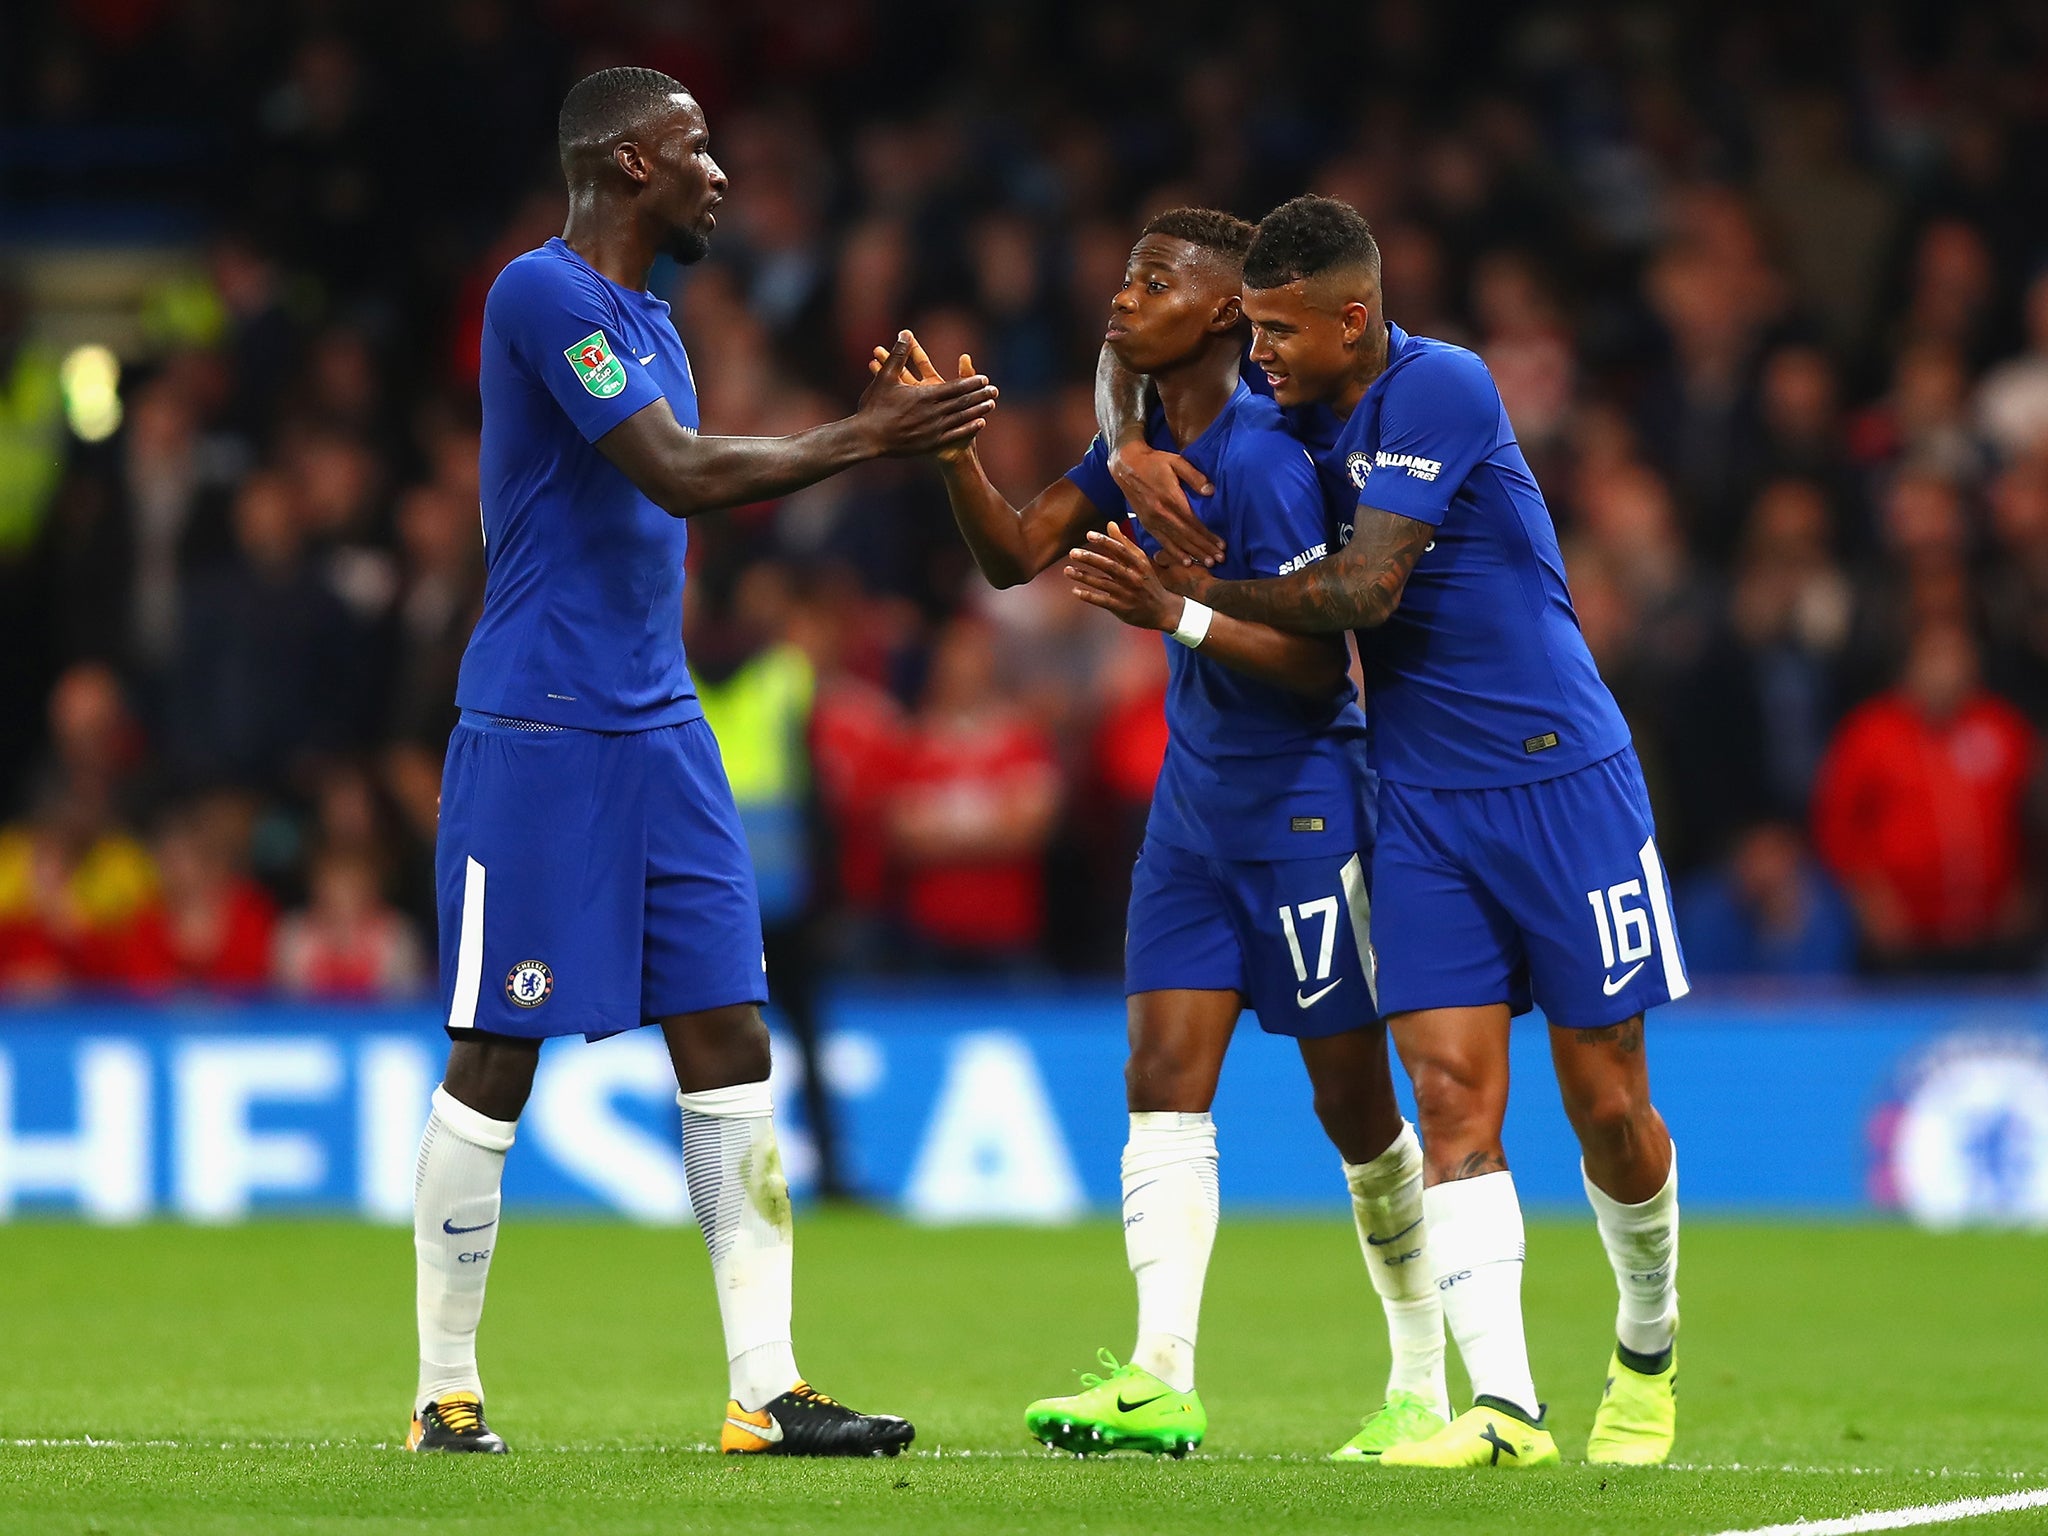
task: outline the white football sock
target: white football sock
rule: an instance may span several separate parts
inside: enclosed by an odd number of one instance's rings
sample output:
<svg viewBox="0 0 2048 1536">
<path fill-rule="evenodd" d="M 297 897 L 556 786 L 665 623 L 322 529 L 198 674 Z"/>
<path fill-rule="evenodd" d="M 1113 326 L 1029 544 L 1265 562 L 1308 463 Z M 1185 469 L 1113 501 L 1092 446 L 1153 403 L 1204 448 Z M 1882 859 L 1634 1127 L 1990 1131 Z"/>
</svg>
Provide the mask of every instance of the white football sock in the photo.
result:
<svg viewBox="0 0 2048 1536">
<path fill-rule="evenodd" d="M 789 1198 L 773 1124 L 769 1087 L 765 1081 L 676 1096 L 682 1111 L 682 1140 L 688 1193 L 710 1255 L 728 1354 L 730 1395 L 745 1411 L 756 1411 L 800 1381 L 791 1344 L 793 1229 Z"/>
<path fill-rule="evenodd" d="M 1534 1420 L 1540 1411 L 1528 1361 L 1521 1304 L 1521 1284 L 1525 1252 L 1524 1225 L 1510 1172 L 1504 1171 L 1435 1185 L 1425 1192 L 1424 1203 L 1445 1322 L 1465 1364 L 1475 1397 L 1488 1396 L 1512 1405 Z"/>
<path fill-rule="evenodd" d="M 1129 1138 L 1122 1157 L 1123 1217 L 1127 1256 L 1138 1291 L 1138 1335 L 1131 1362 L 1156 1376 L 1176 1391 L 1193 1391 L 1196 1343 L 1202 1292 L 1218 1224 L 1219 1193 L 1214 1121 L 1209 1113 L 1143 1112 L 1129 1115 Z"/>
<path fill-rule="evenodd" d="M 1677 1273 L 1679 1228 L 1678 1179 L 1674 1142 L 1669 1173 L 1663 1188 L 1648 1200 L 1634 1205 L 1620 1203 L 1593 1184 L 1582 1166 L 1582 1180 L 1619 1288 L 1617 1340 L 1630 1353 L 1656 1357 L 1673 1346 L 1678 1317 Z"/>
<path fill-rule="evenodd" d="M 448 1392 L 481 1392 L 475 1347 L 490 1261 L 497 1242 L 502 1169 L 516 1132 L 516 1122 L 494 1120 L 457 1101 L 443 1086 L 435 1089 L 416 1167 L 414 1216 L 417 1284 L 416 1303 L 420 1356 L 415 1412 Z"/>
<path fill-rule="evenodd" d="M 1450 1417 L 1444 1366 L 1445 1343 L 1442 1307 L 1427 1244 L 1427 1225 L 1424 1218 L 1423 1156 L 1413 1125 L 1404 1121 L 1399 1136 L 1382 1154 L 1363 1165 L 1342 1164 L 1365 1263 L 1386 1315 L 1392 1358 L 1387 1392 L 1406 1391 L 1421 1397 L 1445 1418 Z"/>
</svg>

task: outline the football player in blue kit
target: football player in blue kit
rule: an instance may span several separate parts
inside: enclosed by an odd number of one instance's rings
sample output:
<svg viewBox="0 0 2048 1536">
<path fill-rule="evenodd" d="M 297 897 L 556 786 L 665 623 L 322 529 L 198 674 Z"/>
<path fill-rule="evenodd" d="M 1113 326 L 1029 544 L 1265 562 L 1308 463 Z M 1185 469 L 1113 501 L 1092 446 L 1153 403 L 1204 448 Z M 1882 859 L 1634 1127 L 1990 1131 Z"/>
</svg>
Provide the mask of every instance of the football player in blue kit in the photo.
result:
<svg viewBox="0 0 2048 1536">
<path fill-rule="evenodd" d="M 1405 333 L 1385 319 L 1378 252 L 1365 219 L 1341 201 L 1300 197 L 1268 215 L 1246 260 L 1244 307 L 1254 329 L 1251 353 L 1335 494 L 1335 554 L 1287 576 L 1243 582 L 1177 558 L 1162 570 L 1168 586 L 1221 613 L 1311 635 L 1357 631 L 1380 795 L 1374 885 L 1379 1001 L 1416 1089 L 1430 1184 L 1425 1203 L 1446 1323 L 1472 1378 L 1476 1405 L 1431 1439 L 1389 1449 L 1385 1465 L 1534 1467 L 1557 1459 L 1528 1365 L 1519 1303 L 1524 1229 L 1502 1145 L 1510 1015 L 1542 1006 L 1565 1109 L 1581 1143 L 1584 1182 L 1620 1292 L 1616 1345 L 1587 1453 L 1593 1462 L 1650 1463 L 1667 1459 L 1675 1432 L 1677 1186 L 1674 1145 L 1649 1096 L 1643 1012 L 1689 990 L 1646 791 L 1627 728 L 1585 645 L 1570 602 L 1554 527 L 1483 362 L 1468 350 Z M 1112 440 L 1142 465 L 1131 391 L 1112 389 Z M 1158 499 L 1204 477 L 1152 462 L 1145 469 Z"/>
<path fill-rule="evenodd" d="M 1124 1232 L 1140 1310 L 1133 1358 L 1072 1395 L 1033 1402 L 1025 1414 L 1029 1434 L 1076 1452 L 1132 1448 L 1180 1454 L 1201 1440 L 1207 1420 L 1195 1387 L 1196 1322 L 1218 1216 L 1217 1148 L 1210 1106 L 1237 1018 L 1249 1005 L 1266 1031 L 1295 1038 L 1313 1087 L 1314 1107 L 1343 1161 L 1365 1259 L 1392 1333 L 1393 1368 L 1385 1397 L 1337 1459 L 1368 1462 L 1389 1446 L 1430 1436 L 1448 1419 L 1441 1313 L 1425 1251 L 1420 1148 L 1393 1095 L 1385 1032 L 1372 1000 L 1366 874 L 1372 839 L 1371 782 L 1343 635 L 1302 636 L 1216 614 L 1187 623 L 1184 601 L 1161 587 L 1148 554 L 1121 532 L 1127 512 L 1099 439 L 1079 464 L 1018 511 L 989 482 L 970 443 L 939 454 L 954 515 L 980 569 L 999 588 L 1027 581 L 1060 561 L 1087 530 L 1118 558 L 1104 575 L 1069 567 L 1077 596 L 1167 637 L 1169 743 L 1132 882 L 1127 937 L 1129 1139 L 1122 1159 Z M 1247 578 L 1293 570 L 1324 554 L 1322 499 L 1311 460 L 1283 428 L 1276 406 L 1241 381 L 1240 267 L 1253 228 L 1226 213 L 1178 208 L 1150 221 L 1134 247 L 1107 326 L 1107 344 L 1158 387 L 1150 435 L 1205 468 L 1218 488 L 1203 513 L 1231 544 L 1223 572 Z M 938 376 L 915 350 L 919 378 Z"/>
<path fill-rule="evenodd" d="M 972 437 L 995 399 L 984 379 L 913 390 L 885 371 L 849 418 L 780 440 L 699 436 L 695 382 L 666 304 L 644 290 L 656 255 L 701 259 L 726 188 L 699 104 L 671 77 L 626 67 L 589 75 L 566 95 L 558 127 L 570 207 L 564 235 L 509 263 L 487 297 L 481 361 L 481 507 L 488 571 L 484 608 L 459 672 L 459 722 L 445 764 L 437 856 L 442 1001 L 452 1046 L 421 1145 L 414 1202 L 420 1365 L 409 1449 L 500 1453 L 505 1444 L 486 1424 L 474 1343 L 498 1232 L 501 1175 L 546 1037 L 580 1033 L 592 1039 L 658 1023 L 677 1074 L 687 1190 L 709 1250 L 729 1358 L 730 1397 L 720 1441 L 725 1451 L 809 1455 L 895 1454 L 914 1434 L 902 1418 L 856 1414 L 803 1382 L 790 1346 L 791 1217 L 771 1115 L 761 931 L 753 873 L 721 759 L 692 686 L 680 642 L 687 517 L 782 494 L 879 455 L 918 453 Z"/>
</svg>

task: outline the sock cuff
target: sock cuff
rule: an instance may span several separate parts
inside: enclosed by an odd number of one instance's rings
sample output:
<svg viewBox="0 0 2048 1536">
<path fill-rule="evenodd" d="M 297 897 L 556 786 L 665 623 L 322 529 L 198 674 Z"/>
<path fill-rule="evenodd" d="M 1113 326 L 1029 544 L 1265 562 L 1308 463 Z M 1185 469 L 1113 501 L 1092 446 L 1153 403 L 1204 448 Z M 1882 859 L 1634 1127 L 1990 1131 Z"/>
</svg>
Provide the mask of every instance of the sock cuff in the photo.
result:
<svg viewBox="0 0 2048 1536">
<path fill-rule="evenodd" d="M 432 1096 L 432 1115 L 453 1135 L 484 1150 L 503 1154 L 509 1150 L 515 1139 L 517 1122 L 496 1120 L 460 1102 L 442 1086 L 436 1086 Z"/>
<path fill-rule="evenodd" d="M 1512 1231 L 1519 1242 L 1523 1227 L 1523 1219 L 1511 1172 L 1503 1170 L 1469 1179 L 1449 1181 L 1431 1186 L 1424 1191 L 1424 1208 L 1434 1243 L 1457 1241 L 1467 1231 Z"/>
<path fill-rule="evenodd" d="M 1375 1198 L 1391 1194 L 1423 1172 L 1423 1160 L 1419 1139 L 1412 1124 L 1403 1119 L 1400 1132 L 1390 1146 L 1377 1156 L 1362 1164 L 1342 1163 L 1346 1181 L 1353 1194 L 1363 1198 Z"/>
<path fill-rule="evenodd" d="M 1151 1132 L 1185 1130 L 1205 1130 L 1213 1134 L 1214 1120 L 1211 1112 L 1131 1112 L 1128 1116 L 1130 1134 L 1134 1137 L 1141 1132 Z"/>
<path fill-rule="evenodd" d="M 1676 1145 L 1674 1140 L 1671 1145 L 1671 1160 L 1666 1181 L 1659 1191 L 1644 1202 L 1630 1204 L 1619 1201 L 1594 1184 L 1581 1161 L 1582 1183 L 1597 1220 L 1624 1229 L 1661 1225 L 1669 1219 L 1677 1204 L 1678 1173 Z"/>
<path fill-rule="evenodd" d="M 716 1118 L 768 1118 L 773 1114 L 772 1098 L 768 1081 L 763 1081 L 695 1092 L 677 1092 L 677 1103 L 684 1113 Z"/>
<path fill-rule="evenodd" d="M 1122 1171 L 1125 1179 L 1178 1164 L 1217 1161 L 1214 1120 L 1209 1113 L 1144 1112 L 1131 1114 L 1128 1140 L 1122 1156 Z"/>
</svg>

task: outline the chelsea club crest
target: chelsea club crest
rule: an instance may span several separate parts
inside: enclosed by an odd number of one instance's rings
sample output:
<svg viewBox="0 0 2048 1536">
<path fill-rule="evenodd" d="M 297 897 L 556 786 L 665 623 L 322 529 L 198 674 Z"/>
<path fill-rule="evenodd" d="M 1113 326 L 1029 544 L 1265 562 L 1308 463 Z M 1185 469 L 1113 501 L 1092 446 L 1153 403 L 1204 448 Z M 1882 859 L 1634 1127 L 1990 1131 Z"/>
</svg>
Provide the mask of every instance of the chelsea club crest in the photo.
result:
<svg viewBox="0 0 2048 1536">
<path fill-rule="evenodd" d="M 508 1000 L 518 1007 L 529 1009 L 536 1008 L 547 1001 L 552 991 L 553 981 L 551 969 L 540 960 L 524 960 L 513 966 L 507 975 L 505 989 Z"/>
<path fill-rule="evenodd" d="M 1372 468 L 1372 460 L 1370 455 L 1362 451 L 1353 453 L 1346 459 L 1346 467 L 1349 477 L 1355 488 L 1362 490 L 1366 484 Z"/>
</svg>

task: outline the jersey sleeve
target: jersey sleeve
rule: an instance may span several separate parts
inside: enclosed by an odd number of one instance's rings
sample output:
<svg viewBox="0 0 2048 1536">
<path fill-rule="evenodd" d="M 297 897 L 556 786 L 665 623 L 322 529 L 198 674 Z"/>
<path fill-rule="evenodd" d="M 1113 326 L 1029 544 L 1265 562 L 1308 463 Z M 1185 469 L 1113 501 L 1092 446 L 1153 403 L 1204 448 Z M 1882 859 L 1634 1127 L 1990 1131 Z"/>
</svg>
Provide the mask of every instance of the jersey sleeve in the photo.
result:
<svg viewBox="0 0 2048 1536">
<path fill-rule="evenodd" d="M 1308 452 L 1289 435 L 1276 431 L 1263 435 L 1257 451 L 1232 468 L 1231 485 L 1233 527 L 1227 541 L 1251 569 L 1252 577 L 1268 577 L 1291 573 L 1326 553 L 1328 536 L 1320 481 Z"/>
<path fill-rule="evenodd" d="M 1440 351 L 1418 358 L 1389 381 L 1379 417 L 1379 440 L 1369 476 L 1360 494 L 1360 505 L 1440 526 L 1454 497 L 1472 470 L 1498 445 L 1503 429 L 1503 409 L 1498 389 L 1482 361 L 1468 352 Z"/>
<path fill-rule="evenodd" d="M 1067 472 L 1065 478 L 1075 485 L 1105 518 L 1123 519 L 1128 516 L 1128 505 L 1108 467 L 1108 449 L 1102 437 L 1098 434 L 1079 463 Z"/>
<path fill-rule="evenodd" d="M 498 331 L 517 360 L 548 390 L 587 441 L 593 442 L 665 394 L 621 340 L 609 303 L 596 283 L 564 262 L 532 260 L 514 263 L 499 278 L 486 303 L 486 323 Z"/>
</svg>

